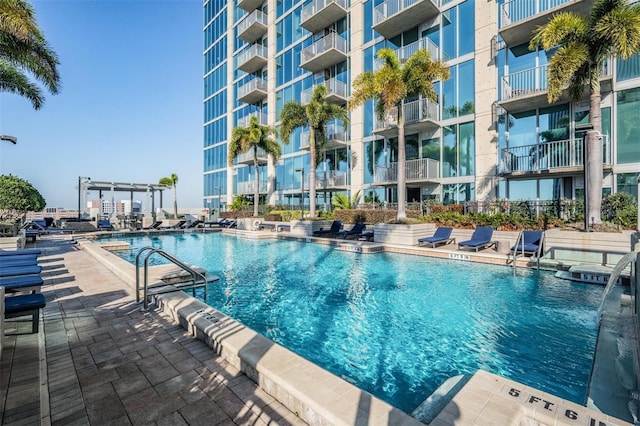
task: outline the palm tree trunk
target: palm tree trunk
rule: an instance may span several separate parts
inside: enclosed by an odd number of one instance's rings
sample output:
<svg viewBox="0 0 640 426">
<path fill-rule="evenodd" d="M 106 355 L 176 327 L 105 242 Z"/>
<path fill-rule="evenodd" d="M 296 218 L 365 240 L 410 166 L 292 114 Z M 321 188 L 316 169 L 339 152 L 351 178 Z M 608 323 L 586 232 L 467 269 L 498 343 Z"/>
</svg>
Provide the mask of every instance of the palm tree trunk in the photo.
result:
<svg viewBox="0 0 640 426">
<path fill-rule="evenodd" d="M 601 104 L 601 99 L 598 68 L 593 73 L 596 77 L 592 77 L 590 100 L 590 120 L 594 127 L 593 131 L 588 132 L 586 138 L 586 161 L 584 166 L 586 171 L 586 182 L 587 190 L 585 194 L 587 205 L 587 220 L 591 223 L 597 224 L 601 223 L 602 180 L 603 180 L 602 162 L 603 158 L 603 147 L 601 135 L 602 129 Z"/>
<path fill-rule="evenodd" d="M 256 217 L 259 215 L 258 209 L 259 203 L 259 167 L 257 159 L 257 148 L 255 148 L 254 147 L 256 156 L 254 157 L 255 179 L 254 184 L 255 182 L 254 195 L 254 209 L 253 216 Z"/>
<path fill-rule="evenodd" d="M 174 218 L 177 219 L 178 217 L 177 198 L 177 190 L 175 182 L 173 186 L 174 192 Z"/>
<path fill-rule="evenodd" d="M 315 129 L 310 128 L 310 134 L 309 138 L 310 146 L 310 154 L 309 189 L 310 207 L 308 217 L 311 218 L 315 217 L 316 203 L 316 152 L 315 133 Z"/>
<path fill-rule="evenodd" d="M 397 220 L 402 220 L 406 218 L 406 212 L 405 208 L 406 198 L 406 156 L 405 137 L 404 120 L 402 110 L 403 105 L 401 104 L 397 107 L 398 113 L 397 112 L 398 120 L 398 152 L 397 175 L 397 199 L 398 203 L 397 212 Z"/>
</svg>

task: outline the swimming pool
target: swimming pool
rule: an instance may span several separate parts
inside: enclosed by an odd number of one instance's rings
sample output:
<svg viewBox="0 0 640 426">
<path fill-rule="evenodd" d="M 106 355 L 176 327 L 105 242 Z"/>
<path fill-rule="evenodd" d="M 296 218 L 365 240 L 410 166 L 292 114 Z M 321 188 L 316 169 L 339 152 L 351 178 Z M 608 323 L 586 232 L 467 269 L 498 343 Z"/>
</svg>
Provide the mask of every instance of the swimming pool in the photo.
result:
<svg viewBox="0 0 640 426">
<path fill-rule="evenodd" d="M 448 378 L 483 369 L 584 405 L 597 334 L 596 318 L 602 287 L 558 280 L 551 273 L 519 270 L 515 277 L 511 268 L 388 253 L 362 254 L 338 251 L 335 247 L 290 241 L 251 240 L 229 235 L 192 233 L 123 238 L 131 243 L 132 251 L 119 253 L 130 262 L 139 248 L 150 245 L 164 249 L 185 261 L 203 267 L 222 278 L 210 286 L 207 303 L 267 337 L 401 409 L 410 412 Z"/>
</svg>

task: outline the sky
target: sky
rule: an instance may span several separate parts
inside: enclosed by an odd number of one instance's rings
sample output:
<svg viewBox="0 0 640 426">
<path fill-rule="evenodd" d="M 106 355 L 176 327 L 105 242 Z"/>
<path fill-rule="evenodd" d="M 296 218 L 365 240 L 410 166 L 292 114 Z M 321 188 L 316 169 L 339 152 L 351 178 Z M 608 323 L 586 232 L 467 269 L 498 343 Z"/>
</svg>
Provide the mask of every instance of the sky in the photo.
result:
<svg viewBox="0 0 640 426">
<path fill-rule="evenodd" d="M 62 88 L 58 95 L 46 94 L 45 106 L 36 111 L 27 99 L 0 91 L 0 134 L 18 137 L 17 145 L 0 140 L 0 174 L 17 176 L 30 182 L 44 196 L 48 207 L 78 208 L 78 176 L 85 176 L 97 181 L 140 183 L 158 183 L 159 179 L 174 173 L 178 175 L 177 193 L 178 207 L 198 207 L 202 205 L 203 138 L 202 27 L 202 0 L 29 0 L 36 13 L 36 19 L 48 42 L 59 57 Z M 173 190 L 167 190 L 164 197 L 164 207 L 173 205 Z M 116 200 L 129 199 L 129 193 L 115 193 Z M 140 194 L 133 197 L 144 202 L 146 195 Z M 98 199 L 98 192 L 92 192 L 89 199 Z"/>
</svg>

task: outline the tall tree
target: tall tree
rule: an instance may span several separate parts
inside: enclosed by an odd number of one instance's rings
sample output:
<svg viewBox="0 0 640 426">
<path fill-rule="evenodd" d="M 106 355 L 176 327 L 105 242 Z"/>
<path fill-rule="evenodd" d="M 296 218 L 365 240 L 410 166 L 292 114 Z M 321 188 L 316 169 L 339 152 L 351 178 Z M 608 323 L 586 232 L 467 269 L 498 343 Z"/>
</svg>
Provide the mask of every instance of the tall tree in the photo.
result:
<svg viewBox="0 0 640 426">
<path fill-rule="evenodd" d="M 348 110 L 341 106 L 328 103 L 326 99 L 328 88 L 321 83 L 314 88 L 310 102 L 304 105 L 296 101 L 289 101 L 284 105 L 280 115 L 281 125 L 280 132 L 283 141 L 288 141 L 293 131 L 297 128 L 309 127 L 310 164 L 309 177 L 309 198 L 310 202 L 309 217 L 315 217 L 316 203 L 316 168 L 322 158 L 323 147 L 327 138 L 327 124 L 332 120 L 336 119 L 342 121 L 346 130 L 349 120 Z"/>
<path fill-rule="evenodd" d="M 354 90 L 349 105 L 352 110 L 370 100 L 375 100 L 376 112 L 379 119 L 383 120 L 391 114 L 395 114 L 397 119 L 398 138 L 397 187 L 397 198 L 398 204 L 397 219 L 402 220 L 406 218 L 406 157 L 403 110 L 403 99 L 420 96 L 434 102 L 439 99 L 432 82 L 447 80 L 450 76 L 449 68 L 441 61 L 434 61 L 427 50 L 423 49 L 416 51 L 403 65 L 398 58 L 395 51 L 385 47 L 378 52 L 378 58 L 384 63 L 376 72 L 365 72 L 356 77 L 353 83 Z"/>
<path fill-rule="evenodd" d="M 548 102 L 555 102 L 567 87 L 571 99 L 575 101 L 580 100 L 585 92 L 589 92 L 590 120 L 594 131 L 586 134 L 586 159 L 585 164 L 587 192 L 585 195 L 588 208 L 587 218 L 592 218 L 594 223 L 601 223 L 602 181 L 602 141 L 598 135 L 602 133 L 600 75 L 604 62 L 614 57 L 626 59 L 640 52 L 640 4 L 629 5 L 627 0 L 596 0 L 589 17 L 570 12 L 556 13 L 548 23 L 535 31 L 529 46 L 532 51 L 539 47 L 545 50 L 557 48 L 548 65 Z"/>
<path fill-rule="evenodd" d="M 0 91 L 17 94 L 28 99 L 36 110 L 41 108 L 45 99 L 42 89 L 29 79 L 29 74 L 42 84 L 51 94 L 57 94 L 60 87 L 60 76 L 58 70 L 59 61 L 57 56 L 48 44 L 37 24 L 33 8 L 25 0 L 0 0 Z"/>
<path fill-rule="evenodd" d="M 16 176 L 10 175 L 0 175 L 0 221 L 6 220 L 10 220 L 14 221 L 23 218 L 28 211 L 40 212 L 45 208 L 46 203 L 40 192 L 27 181 Z"/>
<path fill-rule="evenodd" d="M 170 177 L 164 177 L 159 180 L 159 184 L 165 185 L 169 187 L 173 187 L 174 197 L 174 218 L 176 219 L 178 218 L 177 195 L 177 188 L 178 178 L 177 174 L 173 173 Z"/>
<path fill-rule="evenodd" d="M 277 162 L 281 155 L 281 148 L 278 142 L 274 138 L 277 133 L 273 127 L 261 125 L 257 117 L 252 116 L 247 127 L 240 126 L 233 129 L 232 134 L 232 138 L 228 148 L 228 163 L 232 166 L 238 154 L 253 152 L 253 161 L 255 172 L 254 203 L 254 208 L 253 217 L 259 216 L 258 208 L 259 204 L 259 176 L 258 149 L 262 149 L 266 154 L 272 157 L 274 162 Z"/>
</svg>

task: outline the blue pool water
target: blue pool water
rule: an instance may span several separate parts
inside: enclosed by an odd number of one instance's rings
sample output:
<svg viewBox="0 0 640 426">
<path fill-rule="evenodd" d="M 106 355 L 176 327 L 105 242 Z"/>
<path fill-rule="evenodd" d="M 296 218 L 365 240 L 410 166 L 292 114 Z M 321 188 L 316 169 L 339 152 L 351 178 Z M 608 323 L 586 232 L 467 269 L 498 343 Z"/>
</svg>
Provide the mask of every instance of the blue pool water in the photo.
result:
<svg viewBox="0 0 640 426">
<path fill-rule="evenodd" d="M 603 287 L 555 279 L 552 273 L 518 270 L 515 277 L 511 268 L 386 253 L 362 254 L 343 252 L 328 246 L 289 241 L 249 240 L 227 234 L 187 234 L 126 238 L 132 245 L 131 251 L 120 255 L 131 262 L 139 248 L 150 245 L 162 248 L 182 260 L 203 267 L 222 278 L 209 287 L 207 303 L 269 338 L 403 410 L 410 412 L 448 378 L 483 369 L 579 403 L 584 404 L 597 334 L 596 314 Z"/>
</svg>

